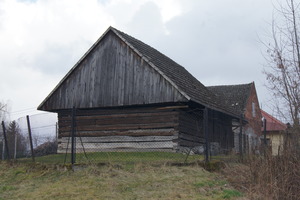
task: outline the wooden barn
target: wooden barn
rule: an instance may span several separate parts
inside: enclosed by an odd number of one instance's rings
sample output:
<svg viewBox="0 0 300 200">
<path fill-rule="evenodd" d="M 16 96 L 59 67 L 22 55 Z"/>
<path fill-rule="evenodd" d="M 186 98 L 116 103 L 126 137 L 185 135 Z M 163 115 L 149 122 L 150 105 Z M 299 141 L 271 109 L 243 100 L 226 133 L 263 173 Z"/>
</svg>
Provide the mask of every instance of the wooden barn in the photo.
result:
<svg viewBox="0 0 300 200">
<path fill-rule="evenodd" d="M 222 149 L 231 150 L 234 146 L 234 136 L 232 130 L 232 121 L 239 117 L 234 110 L 227 106 L 184 68 L 152 47 L 110 26 L 106 31 L 66 75 L 54 89 L 39 106 L 38 110 L 54 112 L 58 113 L 59 135 L 59 148 L 58 152 L 62 153 L 66 151 L 68 140 L 71 134 L 71 108 L 76 107 L 76 136 L 81 138 L 87 151 L 104 151 L 131 150 L 146 151 L 150 150 L 169 151 L 177 151 L 182 148 L 202 146 L 207 141 L 217 143 Z M 82 146 L 77 144 L 77 151 L 81 150 Z"/>
</svg>

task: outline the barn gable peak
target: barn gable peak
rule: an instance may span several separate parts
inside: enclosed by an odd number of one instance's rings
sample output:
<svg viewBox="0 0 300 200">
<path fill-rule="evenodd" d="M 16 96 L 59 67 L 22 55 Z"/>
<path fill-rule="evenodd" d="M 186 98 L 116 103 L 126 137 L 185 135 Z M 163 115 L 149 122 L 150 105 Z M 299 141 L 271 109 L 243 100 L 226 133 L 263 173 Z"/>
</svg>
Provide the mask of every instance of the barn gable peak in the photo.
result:
<svg viewBox="0 0 300 200">
<path fill-rule="evenodd" d="M 105 32 L 92 46 L 66 75 L 42 103 L 38 106 L 38 110 L 55 111 L 62 109 L 68 109 L 73 107 L 82 108 L 108 107 L 138 105 L 159 103 L 186 102 L 191 98 L 182 91 L 160 70 L 144 55 L 132 45 L 121 35 L 119 31 L 110 26 Z"/>
<path fill-rule="evenodd" d="M 104 107 L 161 103 L 185 102 L 192 101 L 208 108 L 228 114 L 232 116 L 237 116 L 237 113 L 209 90 L 183 67 L 171 59 L 150 46 L 137 39 L 110 26 L 104 33 L 92 46 L 66 75 L 39 106 L 38 110 L 54 111 L 70 108 L 74 106 L 78 108 L 87 108 Z"/>
</svg>

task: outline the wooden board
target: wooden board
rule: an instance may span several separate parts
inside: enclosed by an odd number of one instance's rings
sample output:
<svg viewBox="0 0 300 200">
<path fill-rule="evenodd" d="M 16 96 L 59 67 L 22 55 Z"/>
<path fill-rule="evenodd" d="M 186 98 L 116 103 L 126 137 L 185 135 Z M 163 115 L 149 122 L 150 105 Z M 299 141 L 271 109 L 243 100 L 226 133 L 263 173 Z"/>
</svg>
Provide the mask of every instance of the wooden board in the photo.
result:
<svg viewBox="0 0 300 200">
<path fill-rule="evenodd" d="M 92 137 L 86 137 L 76 138 L 76 143 L 82 143 L 80 142 L 87 143 L 105 143 L 105 142 L 109 143 L 120 142 L 118 143 L 131 142 L 155 142 L 159 141 L 160 142 L 167 141 L 171 141 L 175 139 L 178 139 L 178 135 L 175 135 L 171 136 L 141 136 L 137 137 L 123 136 L 112 136 Z M 58 143 L 66 143 L 69 141 L 71 141 L 71 138 L 69 137 L 64 137 L 60 139 L 58 139 Z"/>
<path fill-rule="evenodd" d="M 119 149 L 121 148 L 113 149 L 84 149 L 83 151 L 83 148 L 76 148 L 76 153 L 93 152 L 177 152 L 176 149 L 177 148 L 171 149 L 161 149 L 157 148 L 151 149 L 153 148 L 135 149 Z M 59 149 L 58 148 L 57 153 L 62 154 L 66 153 L 66 149 Z M 67 152 L 67 153 L 71 153 L 71 149 L 69 148 Z"/>
<path fill-rule="evenodd" d="M 101 143 L 83 143 L 84 148 L 95 149 L 112 149 L 121 148 L 136 149 L 153 148 L 151 149 L 158 148 L 172 148 L 177 144 L 171 141 L 163 141 L 161 142 L 125 142 Z M 59 145 L 60 147 L 65 149 L 67 147 L 67 143 L 60 143 Z M 82 146 L 80 142 L 75 145 L 79 148 Z M 71 144 L 69 144 L 69 149 L 71 146 Z"/>
<path fill-rule="evenodd" d="M 111 135 L 118 136 L 148 136 L 152 135 L 163 136 L 168 136 L 173 135 L 178 133 L 178 131 L 174 129 L 170 128 L 168 129 L 140 129 L 136 130 L 120 131 L 84 131 L 76 132 L 76 135 L 83 137 L 87 137 L 104 136 L 113 136 Z M 69 132 L 64 132 L 59 134 L 59 138 L 62 137 L 68 137 L 72 134 Z"/>
</svg>

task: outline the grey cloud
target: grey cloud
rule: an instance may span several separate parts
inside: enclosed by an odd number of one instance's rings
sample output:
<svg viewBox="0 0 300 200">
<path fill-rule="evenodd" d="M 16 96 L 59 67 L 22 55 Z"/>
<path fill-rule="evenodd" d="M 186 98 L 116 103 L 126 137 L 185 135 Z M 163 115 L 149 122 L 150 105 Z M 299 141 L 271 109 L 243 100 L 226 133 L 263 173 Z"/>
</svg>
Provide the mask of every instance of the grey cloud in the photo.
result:
<svg viewBox="0 0 300 200">
<path fill-rule="evenodd" d="M 208 76 L 215 81 L 216 77 L 220 79 L 218 84 L 222 84 L 234 81 L 237 82 L 249 82 L 257 79 L 261 72 L 261 65 L 260 45 L 257 41 L 257 21 L 252 21 L 250 14 L 242 11 L 231 14 L 229 10 L 221 9 L 206 10 L 204 14 L 198 10 L 202 10 L 199 3 L 189 12 L 170 21 L 166 26 L 170 33 L 170 35 L 157 42 L 157 46 L 165 46 L 168 55 L 186 68 L 201 81 L 209 79 Z"/>
<path fill-rule="evenodd" d="M 88 48 L 82 48 L 82 44 L 86 44 L 87 47 L 91 45 L 86 42 L 82 41 L 78 41 L 75 43 L 66 45 L 52 44 L 45 45 L 44 49 L 40 51 L 38 55 L 35 55 L 35 57 L 32 63 L 31 62 L 31 67 L 46 74 L 63 74 L 67 73 L 80 58 L 85 52 Z"/>
<path fill-rule="evenodd" d="M 164 34 L 164 29 L 161 15 L 159 9 L 155 3 L 151 2 L 146 2 L 148 3 L 143 4 L 140 8 L 135 14 L 132 19 L 127 25 L 127 29 L 131 32 L 135 34 L 131 34 L 143 40 L 147 43 L 148 42 L 154 42 Z"/>
</svg>

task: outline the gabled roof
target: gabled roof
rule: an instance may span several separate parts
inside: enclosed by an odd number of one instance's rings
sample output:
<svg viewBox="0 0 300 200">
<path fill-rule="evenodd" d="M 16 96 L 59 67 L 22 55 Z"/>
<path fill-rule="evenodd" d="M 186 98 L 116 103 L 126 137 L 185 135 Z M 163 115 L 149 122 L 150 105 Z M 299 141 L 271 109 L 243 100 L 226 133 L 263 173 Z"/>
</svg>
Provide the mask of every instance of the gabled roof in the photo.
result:
<svg viewBox="0 0 300 200">
<path fill-rule="evenodd" d="M 266 124 L 267 125 L 266 128 L 267 131 L 285 131 L 287 128 L 287 126 L 282 122 L 266 112 L 262 110 L 261 111 L 262 115 L 266 120 L 267 121 Z M 263 131 L 263 128 L 262 129 Z"/>
<path fill-rule="evenodd" d="M 207 87 L 209 90 L 221 98 L 223 98 L 227 106 L 233 108 L 236 112 L 241 113 L 243 113 L 246 107 L 247 101 L 250 95 L 253 82 L 252 83 L 235 85 L 227 85 L 215 86 L 211 86 Z"/>
<path fill-rule="evenodd" d="M 196 102 L 207 107 L 230 115 L 236 117 L 238 116 L 235 110 L 225 104 L 214 94 L 209 90 L 193 76 L 183 67 L 155 49 L 144 43 L 110 26 L 106 31 L 87 52 L 75 65 L 41 104 L 38 108 L 39 110 L 51 96 L 63 83 L 89 54 L 101 41 L 105 36 L 110 31 L 114 33 L 136 53 L 143 59 L 153 68 L 159 73 L 169 82 L 184 96 L 189 100 Z"/>
<path fill-rule="evenodd" d="M 123 40 L 137 52 L 142 56 L 144 56 L 147 62 L 151 65 L 159 70 L 171 81 L 177 86 L 180 91 L 188 96 L 190 100 L 199 103 L 212 109 L 220 111 L 234 116 L 238 116 L 237 115 L 234 110 L 224 104 L 217 96 L 207 89 L 204 85 L 188 72 L 185 68 L 178 64 L 174 61 L 160 52 L 150 46 L 131 36 L 114 28 L 110 28 L 117 33 Z"/>
</svg>

